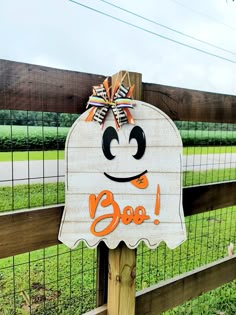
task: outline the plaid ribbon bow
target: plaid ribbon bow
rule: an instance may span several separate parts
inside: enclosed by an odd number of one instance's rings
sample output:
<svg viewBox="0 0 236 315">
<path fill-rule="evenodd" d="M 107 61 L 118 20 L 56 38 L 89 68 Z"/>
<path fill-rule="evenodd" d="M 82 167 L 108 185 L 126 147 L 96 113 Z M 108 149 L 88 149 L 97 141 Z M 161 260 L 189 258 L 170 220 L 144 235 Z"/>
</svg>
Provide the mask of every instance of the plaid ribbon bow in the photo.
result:
<svg viewBox="0 0 236 315">
<path fill-rule="evenodd" d="M 117 82 L 114 88 L 112 95 L 110 95 L 110 92 L 107 78 L 103 83 L 98 86 L 93 86 L 93 95 L 91 95 L 88 101 L 87 106 L 93 106 L 87 117 L 85 121 L 90 121 L 94 120 L 98 122 L 103 126 L 107 114 L 110 108 L 112 111 L 114 116 L 117 129 L 121 127 L 124 123 L 130 123 L 134 124 L 133 118 L 128 108 L 132 108 L 135 104 L 131 97 L 134 89 L 134 85 L 127 89 L 122 83 Z"/>
</svg>

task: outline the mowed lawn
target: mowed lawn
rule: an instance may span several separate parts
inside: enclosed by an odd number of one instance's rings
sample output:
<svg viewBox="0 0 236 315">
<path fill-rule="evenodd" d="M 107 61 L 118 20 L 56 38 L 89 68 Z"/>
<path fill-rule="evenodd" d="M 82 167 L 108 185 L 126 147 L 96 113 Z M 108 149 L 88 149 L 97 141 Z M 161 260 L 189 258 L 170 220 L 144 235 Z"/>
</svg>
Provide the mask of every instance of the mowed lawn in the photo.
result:
<svg viewBox="0 0 236 315">
<path fill-rule="evenodd" d="M 65 188 L 63 182 L 55 182 L 57 183 L 37 184 L 25 185 L 5 186 L 0 186 L 0 212 L 7 211 L 43 206 L 64 203 L 65 199 L 65 195 L 64 192 Z M 216 169 L 204 171 L 188 171 L 183 173 L 183 187 L 205 184 L 227 181 L 236 180 L 236 168 L 229 168 L 227 169 Z"/>
<path fill-rule="evenodd" d="M 6 315 L 10 314 L 25 315 L 30 313 L 34 315 L 50 315 L 61 314 L 68 315 L 81 314 L 95 307 L 96 295 L 96 251 L 87 248 L 82 242 L 73 252 L 63 245 L 54 246 L 44 249 L 3 259 L 0 260 L 0 314 Z M 236 207 L 231 207 L 192 216 L 186 218 L 188 240 L 174 250 L 169 250 L 163 242 L 156 250 L 150 250 L 144 245 L 139 246 L 137 252 L 137 263 L 136 286 L 137 291 L 159 282 L 223 257 L 227 255 L 227 247 L 229 243 L 236 241 L 235 233 Z M 201 314 L 205 315 L 222 314 L 235 315 L 236 295 L 236 280 L 218 289 L 203 295 L 196 299 L 167 312 L 166 314 L 187 315 Z M 31 303 L 31 313 L 29 307 Z"/>
<path fill-rule="evenodd" d="M 64 151 L 62 150 L 54 150 L 50 151 L 26 151 L 4 152 L 0 152 L 0 162 L 13 161 L 19 161 L 38 160 L 56 160 L 60 159 L 60 160 L 64 159 Z"/>
<path fill-rule="evenodd" d="M 0 260 L 0 314 L 6 315 L 10 314 L 25 315 L 29 314 L 36 315 L 46 315 L 62 314 L 66 315 L 79 314 L 94 308 L 96 301 L 96 251 L 88 249 L 84 244 L 80 244 L 75 250 L 71 251 L 63 245 L 54 246 L 44 249 L 3 259 Z M 175 250 L 169 250 L 163 242 L 156 250 L 150 250 L 144 245 L 139 246 L 137 252 L 137 268 L 136 289 L 140 290 L 154 284 L 223 257 L 227 255 L 227 248 L 230 242 L 235 243 L 236 239 L 235 233 L 236 207 L 229 207 L 192 216 L 185 219 L 187 228 L 188 240 Z M 0 212 L 13 209 L 27 208 L 60 203 L 64 203 L 64 182 L 43 185 L 39 184 L 27 185 L 20 185 L 13 187 L 0 187 Z M 203 295 L 196 299 L 167 312 L 166 315 L 192 315 L 235 314 L 236 296 L 236 280 L 218 289 Z M 219 170 L 212 170 L 212 173 L 207 172 L 189 172 L 185 174 L 186 185 L 219 179 Z M 232 169 L 222 170 L 221 179 L 231 175 Z"/>
<path fill-rule="evenodd" d="M 60 160 L 64 159 L 64 150 L 51 150 L 47 151 L 24 151 L 4 152 L 0 152 L 0 162 L 12 161 L 37 160 L 55 160 L 60 159 Z M 236 146 L 213 146 L 205 147 L 199 146 L 201 147 L 184 147 L 183 150 L 183 154 L 186 155 L 197 155 L 218 154 L 229 154 L 236 153 Z"/>
<path fill-rule="evenodd" d="M 54 246 L 44 249 L 0 260 L 0 314 L 6 315 L 11 314 L 24 315 L 29 314 L 29 305 L 32 304 L 31 315 L 46 315 L 62 314 L 67 315 L 80 314 L 95 307 L 96 293 L 96 251 L 88 249 L 81 243 L 75 250 L 71 251 L 63 245 Z M 188 240 L 175 250 L 169 250 L 163 242 L 156 250 L 149 250 L 145 245 L 139 245 L 137 254 L 137 291 L 154 284 L 223 257 L 227 255 L 227 247 L 230 242 L 236 243 L 235 227 L 236 217 L 236 206 L 203 213 L 185 218 L 188 236 Z M 45 205 L 64 203 L 64 183 L 47 184 L 20 185 L 13 187 L 0 187 L 0 211 L 15 209 L 35 207 Z M 224 286 L 176 308 L 165 314 L 188 315 L 202 314 L 206 315 L 221 314 L 235 314 L 236 296 L 236 280 Z M 190 172 L 184 176 L 189 184 L 201 182 L 208 180 L 207 174 L 199 176 L 194 172 Z M 218 170 L 213 170 L 211 175 L 213 180 L 219 180 Z M 13 313 L 15 308 L 17 312 Z"/>
</svg>

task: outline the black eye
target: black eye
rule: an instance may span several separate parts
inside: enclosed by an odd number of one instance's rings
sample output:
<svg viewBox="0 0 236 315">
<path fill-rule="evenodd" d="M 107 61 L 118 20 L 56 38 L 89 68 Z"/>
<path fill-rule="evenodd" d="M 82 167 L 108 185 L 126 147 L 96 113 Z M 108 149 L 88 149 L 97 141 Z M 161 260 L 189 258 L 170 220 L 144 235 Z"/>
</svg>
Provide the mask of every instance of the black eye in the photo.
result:
<svg viewBox="0 0 236 315">
<path fill-rule="evenodd" d="M 114 159 L 115 157 L 115 156 L 111 154 L 110 147 L 111 142 L 114 138 L 119 144 L 119 140 L 118 135 L 116 131 L 113 127 L 109 127 L 104 131 L 102 139 L 102 146 L 103 152 L 106 158 L 110 160 Z"/>
<path fill-rule="evenodd" d="M 135 139 L 137 142 L 138 148 L 136 154 L 132 156 L 136 159 L 141 159 L 144 154 L 146 146 L 146 139 L 145 134 L 142 128 L 138 126 L 135 126 L 131 131 L 129 139 L 129 144 L 131 140 L 131 139 Z"/>
</svg>

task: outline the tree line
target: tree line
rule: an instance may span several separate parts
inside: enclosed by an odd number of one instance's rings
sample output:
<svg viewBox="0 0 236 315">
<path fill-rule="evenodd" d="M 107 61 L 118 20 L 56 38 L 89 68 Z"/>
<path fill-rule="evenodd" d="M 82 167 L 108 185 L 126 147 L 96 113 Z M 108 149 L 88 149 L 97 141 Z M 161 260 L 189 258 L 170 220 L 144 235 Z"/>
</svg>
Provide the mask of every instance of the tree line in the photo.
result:
<svg viewBox="0 0 236 315">
<path fill-rule="evenodd" d="M 50 112 L 38 112 L 30 111 L 8 110 L 0 110 L 0 125 L 17 125 L 40 126 L 63 127 L 70 127 L 73 123 L 79 116 L 79 114 L 58 113 Z"/>
</svg>

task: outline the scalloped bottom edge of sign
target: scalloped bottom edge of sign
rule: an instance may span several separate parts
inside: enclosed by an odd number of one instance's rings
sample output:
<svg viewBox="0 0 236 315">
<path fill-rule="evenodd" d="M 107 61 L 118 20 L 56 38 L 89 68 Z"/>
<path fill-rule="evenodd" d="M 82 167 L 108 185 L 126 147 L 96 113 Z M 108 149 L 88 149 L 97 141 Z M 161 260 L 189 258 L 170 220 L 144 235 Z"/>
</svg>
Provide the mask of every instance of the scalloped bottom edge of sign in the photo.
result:
<svg viewBox="0 0 236 315">
<path fill-rule="evenodd" d="M 179 246 L 184 242 L 185 242 L 187 238 L 185 234 L 184 232 L 181 240 L 177 242 L 172 240 L 171 241 L 162 239 L 157 241 L 156 243 L 151 243 L 148 239 L 144 238 L 141 239 L 136 242 L 137 243 L 131 244 L 123 240 L 113 241 L 114 242 L 109 241 L 105 238 L 99 240 L 98 242 L 94 243 L 90 243 L 84 239 L 79 239 L 75 242 L 73 243 L 69 243 L 69 242 L 59 238 L 59 240 L 67 246 L 72 249 L 74 249 L 78 246 L 80 242 L 84 242 L 87 247 L 91 249 L 95 249 L 99 244 L 100 242 L 104 242 L 109 249 L 114 249 L 118 247 L 118 246 L 121 242 L 125 243 L 128 248 L 133 249 L 137 248 L 140 244 L 142 242 L 150 249 L 155 249 L 159 246 L 161 242 L 165 243 L 169 249 L 174 249 Z"/>
</svg>

